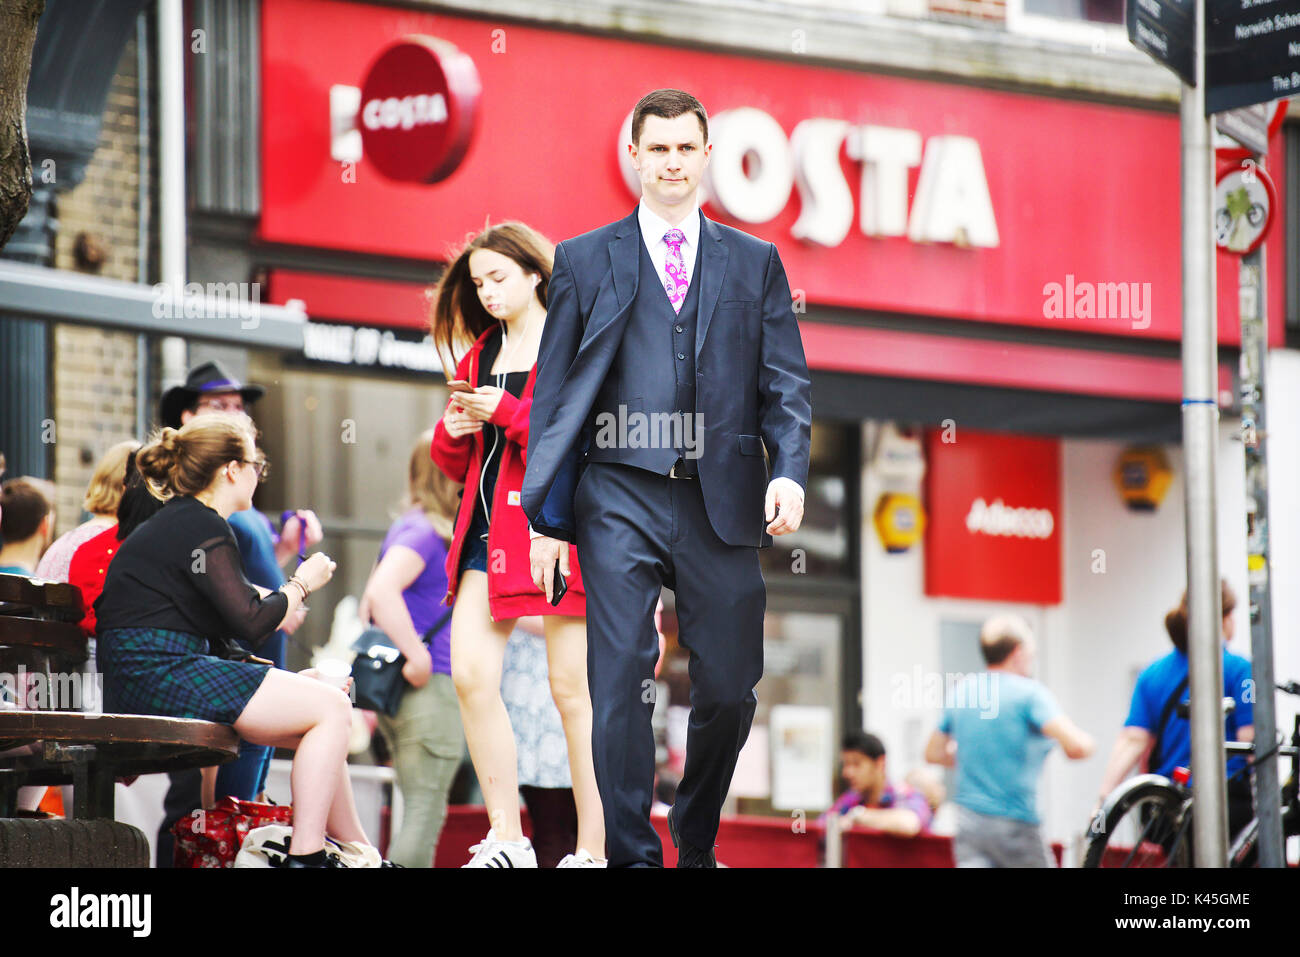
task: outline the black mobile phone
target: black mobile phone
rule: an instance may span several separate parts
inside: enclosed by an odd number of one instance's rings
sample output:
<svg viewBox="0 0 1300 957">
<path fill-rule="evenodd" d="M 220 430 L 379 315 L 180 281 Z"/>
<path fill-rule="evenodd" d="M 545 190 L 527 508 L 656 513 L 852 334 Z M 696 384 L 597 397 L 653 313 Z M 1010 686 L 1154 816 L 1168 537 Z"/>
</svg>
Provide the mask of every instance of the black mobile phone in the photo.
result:
<svg viewBox="0 0 1300 957">
<path fill-rule="evenodd" d="M 560 563 L 557 557 L 554 570 L 553 577 L 552 597 L 550 601 L 552 606 L 557 606 L 567 592 L 567 582 L 560 569 Z"/>
</svg>

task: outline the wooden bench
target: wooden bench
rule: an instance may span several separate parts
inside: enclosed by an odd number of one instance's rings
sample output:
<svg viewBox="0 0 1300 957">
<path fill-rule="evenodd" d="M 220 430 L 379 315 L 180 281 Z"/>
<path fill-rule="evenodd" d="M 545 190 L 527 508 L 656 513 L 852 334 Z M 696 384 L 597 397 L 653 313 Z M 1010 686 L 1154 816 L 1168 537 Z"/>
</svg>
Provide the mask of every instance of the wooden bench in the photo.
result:
<svg viewBox="0 0 1300 957">
<path fill-rule="evenodd" d="M 114 784 L 117 778 L 150 773 L 161 773 L 218 765 L 236 758 L 240 739 L 231 727 L 202 720 L 135 715 L 95 714 L 77 712 L 0 710 L 0 752 L 11 751 L 9 755 L 0 755 L 0 819 L 16 814 L 17 789 L 29 785 L 73 785 L 74 819 L 111 819 L 114 815 Z"/>
<path fill-rule="evenodd" d="M 138 829 L 114 820 L 115 785 L 117 778 L 214 766 L 236 758 L 239 740 L 231 727 L 201 720 L 103 713 L 101 677 L 87 667 L 88 641 L 80 627 L 84 607 L 80 590 L 72 585 L 40 581 L 18 575 L 0 574 L 0 669 L 10 701 L 0 694 L 0 867 L 149 867 L 149 841 Z M 26 786 L 67 786 L 73 786 L 72 820 L 16 819 L 19 788 Z"/>
<path fill-rule="evenodd" d="M 48 678 L 54 673 L 72 670 L 85 663 L 88 656 L 88 642 L 79 625 L 84 612 L 80 590 L 73 585 L 43 581 L 12 574 L 0 574 L 0 672 L 15 674 L 20 666 L 31 672 L 42 673 Z"/>
</svg>

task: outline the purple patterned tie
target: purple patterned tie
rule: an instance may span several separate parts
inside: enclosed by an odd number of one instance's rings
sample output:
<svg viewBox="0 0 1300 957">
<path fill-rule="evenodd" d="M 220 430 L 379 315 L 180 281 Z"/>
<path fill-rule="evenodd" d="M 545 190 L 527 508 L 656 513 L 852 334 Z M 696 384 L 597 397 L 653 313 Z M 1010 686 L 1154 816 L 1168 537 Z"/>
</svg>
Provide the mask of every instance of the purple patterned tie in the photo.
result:
<svg viewBox="0 0 1300 957">
<path fill-rule="evenodd" d="M 664 286 L 675 313 L 679 313 L 687 293 L 689 284 L 681 247 L 686 238 L 682 230 L 673 228 L 664 233 L 664 240 L 668 248 L 664 269 Z"/>
</svg>

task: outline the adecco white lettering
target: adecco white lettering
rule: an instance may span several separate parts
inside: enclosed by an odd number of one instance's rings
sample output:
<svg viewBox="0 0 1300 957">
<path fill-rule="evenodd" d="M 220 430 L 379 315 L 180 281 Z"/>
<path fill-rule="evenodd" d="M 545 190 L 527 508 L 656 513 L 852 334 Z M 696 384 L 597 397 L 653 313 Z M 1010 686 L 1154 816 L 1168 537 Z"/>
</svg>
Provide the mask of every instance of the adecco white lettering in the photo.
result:
<svg viewBox="0 0 1300 957">
<path fill-rule="evenodd" d="M 1007 507 L 999 497 L 989 504 L 982 498 L 975 498 L 966 518 L 966 526 L 972 534 L 1023 538 L 1048 539 L 1054 530 L 1054 518 L 1050 510 L 1013 507 Z"/>
<path fill-rule="evenodd" d="M 999 236 L 979 143 L 969 136 L 936 135 L 923 142 L 919 131 L 872 125 L 855 125 L 840 119 L 812 118 L 798 123 L 788 139 L 778 121 L 760 109 L 744 107 L 718 113 L 709 122 L 713 150 L 703 186 L 704 194 L 735 219 L 750 223 L 769 222 L 786 207 L 793 189 L 797 188 L 802 211 L 790 230 L 793 237 L 829 247 L 839 246 L 853 226 L 852 194 L 839 160 L 841 147 L 862 166 L 858 227 L 866 237 L 906 237 L 913 242 L 943 242 L 976 247 L 998 247 Z M 631 114 L 627 115 L 620 135 L 620 165 L 632 195 L 640 196 L 640 181 L 625 152 L 631 137 Z M 920 165 L 914 201 L 908 209 L 908 170 Z"/>
<path fill-rule="evenodd" d="M 362 121 L 366 128 L 372 130 L 401 128 L 408 131 L 416 126 L 447 122 L 448 114 L 446 101 L 443 93 L 412 95 L 401 97 L 376 98 L 367 102 L 362 109 Z"/>
</svg>

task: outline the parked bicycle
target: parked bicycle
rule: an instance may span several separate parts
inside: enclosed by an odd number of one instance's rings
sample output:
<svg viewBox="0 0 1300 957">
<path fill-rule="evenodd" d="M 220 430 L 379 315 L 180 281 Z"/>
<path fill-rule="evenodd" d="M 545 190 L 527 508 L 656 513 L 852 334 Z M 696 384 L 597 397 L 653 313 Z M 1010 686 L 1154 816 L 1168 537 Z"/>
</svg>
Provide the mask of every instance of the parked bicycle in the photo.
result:
<svg viewBox="0 0 1300 957">
<path fill-rule="evenodd" d="M 1192 823 L 1193 803 L 1189 768 L 1179 767 L 1174 771 L 1171 779 L 1158 774 L 1144 774 L 1128 779 L 1109 795 L 1095 819 L 1084 860 L 1083 867 L 1192 867 Z M 1280 754 L 1291 758 L 1291 773 L 1281 788 L 1283 840 L 1300 834 L 1300 718 L 1298 714 L 1289 745 L 1278 742 L 1235 773 L 1233 778 Z M 1259 818 L 1254 818 L 1233 838 L 1229 854 L 1229 867 L 1253 867 L 1258 859 Z M 1254 755 L 1257 744 L 1246 742 L 1224 742 L 1226 753 Z M 1281 692 L 1300 697 L 1300 683 L 1294 681 L 1276 685 Z"/>
</svg>

